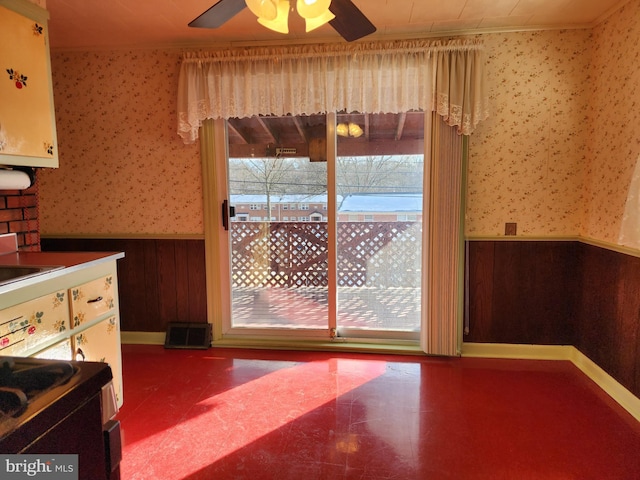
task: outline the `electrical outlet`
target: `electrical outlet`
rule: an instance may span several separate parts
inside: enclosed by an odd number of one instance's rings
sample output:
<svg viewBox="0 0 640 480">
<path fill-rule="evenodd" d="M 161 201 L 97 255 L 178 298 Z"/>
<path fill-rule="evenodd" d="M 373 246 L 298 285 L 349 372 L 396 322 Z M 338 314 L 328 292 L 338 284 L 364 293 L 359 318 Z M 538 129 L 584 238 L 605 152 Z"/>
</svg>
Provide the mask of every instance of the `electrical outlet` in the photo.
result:
<svg viewBox="0 0 640 480">
<path fill-rule="evenodd" d="M 517 223 L 513 222 L 509 222 L 505 223 L 505 235 L 508 236 L 513 236 L 517 234 Z"/>
</svg>

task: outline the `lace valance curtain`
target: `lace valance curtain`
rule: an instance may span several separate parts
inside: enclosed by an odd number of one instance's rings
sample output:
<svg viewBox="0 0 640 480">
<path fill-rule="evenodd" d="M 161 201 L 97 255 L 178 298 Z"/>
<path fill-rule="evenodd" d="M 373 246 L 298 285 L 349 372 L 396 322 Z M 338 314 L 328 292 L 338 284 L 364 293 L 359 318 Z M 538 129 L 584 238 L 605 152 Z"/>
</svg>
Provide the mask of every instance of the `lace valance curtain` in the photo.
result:
<svg viewBox="0 0 640 480">
<path fill-rule="evenodd" d="M 449 125 L 458 127 L 458 132 L 467 135 L 488 115 L 488 96 L 485 88 L 483 46 L 478 42 L 452 41 L 448 42 L 400 41 L 351 44 L 236 49 L 184 54 L 180 73 L 178 97 L 178 133 L 185 143 L 192 143 L 198 138 L 198 130 L 204 119 L 240 118 L 258 115 L 304 115 L 329 112 L 397 113 L 412 110 L 437 111 Z"/>
</svg>

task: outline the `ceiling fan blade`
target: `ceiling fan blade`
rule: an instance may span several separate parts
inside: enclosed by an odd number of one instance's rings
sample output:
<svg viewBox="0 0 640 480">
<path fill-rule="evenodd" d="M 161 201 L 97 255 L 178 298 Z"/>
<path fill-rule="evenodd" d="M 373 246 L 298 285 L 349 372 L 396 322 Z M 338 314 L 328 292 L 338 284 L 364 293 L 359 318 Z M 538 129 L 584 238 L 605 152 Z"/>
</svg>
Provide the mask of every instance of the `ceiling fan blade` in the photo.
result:
<svg viewBox="0 0 640 480">
<path fill-rule="evenodd" d="M 220 0 L 199 16 L 187 25 L 191 27 L 210 28 L 217 28 L 221 26 L 246 7 L 245 0 Z"/>
<path fill-rule="evenodd" d="M 360 10 L 356 6 L 351 0 L 332 0 L 329 9 L 336 17 L 328 23 L 347 41 L 350 42 L 361 38 L 375 32 L 376 28 Z"/>
</svg>

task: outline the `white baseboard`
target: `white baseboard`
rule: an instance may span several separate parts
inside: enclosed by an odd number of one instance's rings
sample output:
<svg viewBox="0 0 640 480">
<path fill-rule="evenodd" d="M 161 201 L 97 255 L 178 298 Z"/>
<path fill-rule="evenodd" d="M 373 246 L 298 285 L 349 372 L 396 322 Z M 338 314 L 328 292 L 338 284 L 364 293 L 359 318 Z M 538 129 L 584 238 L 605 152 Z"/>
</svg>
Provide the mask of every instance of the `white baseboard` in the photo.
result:
<svg viewBox="0 0 640 480">
<path fill-rule="evenodd" d="M 121 344 L 134 344 L 157 345 L 164 345 L 166 333 L 164 332 L 140 332 L 123 331 L 121 334 Z"/>
<path fill-rule="evenodd" d="M 553 360 L 566 360 L 570 361 L 601 388 L 636 419 L 640 422 L 640 398 L 637 397 L 575 347 L 571 346 L 503 344 L 463 343 L 462 350 L 462 357 L 499 358 L 524 359 Z"/>
<path fill-rule="evenodd" d="M 462 356 L 484 358 L 532 359 L 543 360 L 571 360 L 576 350 L 574 346 L 538 345 L 504 344 L 490 343 L 463 343 L 462 348 Z"/>
</svg>

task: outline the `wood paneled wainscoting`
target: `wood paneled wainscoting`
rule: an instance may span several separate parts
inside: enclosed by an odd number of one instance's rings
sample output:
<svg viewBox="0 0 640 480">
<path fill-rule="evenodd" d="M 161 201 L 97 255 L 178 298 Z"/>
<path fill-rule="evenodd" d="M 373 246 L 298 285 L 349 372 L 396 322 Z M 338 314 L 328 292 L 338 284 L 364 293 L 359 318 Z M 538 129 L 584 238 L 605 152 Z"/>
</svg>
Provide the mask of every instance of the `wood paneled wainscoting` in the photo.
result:
<svg viewBox="0 0 640 480">
<path fill-rule="evenodd" d="M 638 397 L 640 397 L 640 258 L 589 245 L 582 244 L 580 250 L 580 273 L 581 287 L 579 292 L 575 327 L 577 348 Z"/>
<path fill-rule="evenodd" d="M 469 242 L 468 275 L 468 299 L 469 333 L 464 336 L 464 342 L 551 345 L 573 345 L 634 395 L 640 398 L 640 257 L 577 241 L 537 241 L 475 240 Z"/>
<path fill-rule="evenodd" d="M 464 336 L 464 342 L 485 343 L 550 345 L 573 345 L 636 396 L 640 397 L 640 257 L 577 241 L 474 240 L 469 242 L 469 333 Z M 118 262 L 119 286 L 122 328 L 126 332 L 165 332 L 168 322 L 207 322 L 204 239 L 125 239 L 41 238 L 42 251 L 124 251 L 126 257 Z"/>
<path fill-rule="evenodd" d="M 118 281 L 121 317 L 121 329 L 125 332 L 165 332 L 169 322 L 207 323 L 205 260 L 204 239 L 132 239 L 94 238 L 41 238 L 41 250 L 46 251 L 123 251 L 126 257 L 118 261 Z"/>
</svg>

